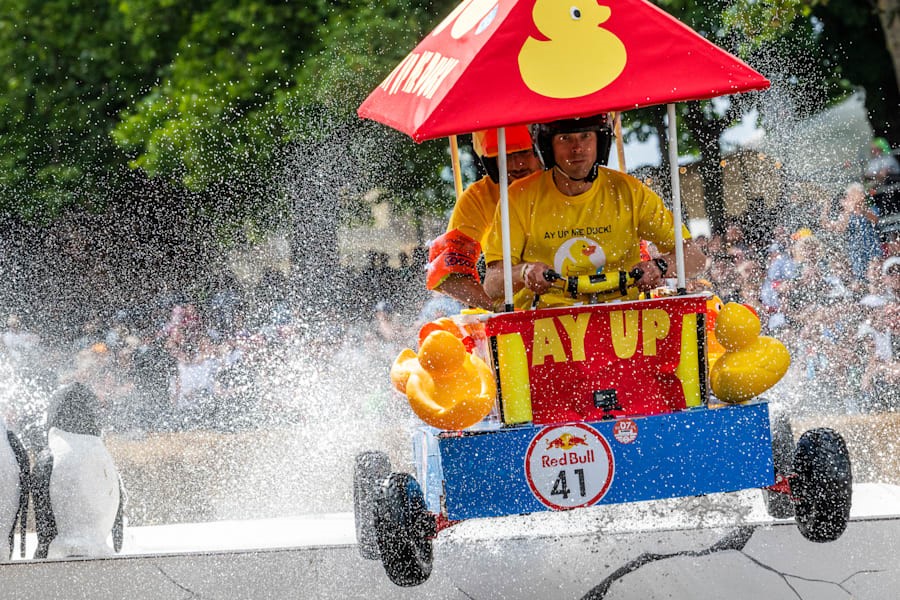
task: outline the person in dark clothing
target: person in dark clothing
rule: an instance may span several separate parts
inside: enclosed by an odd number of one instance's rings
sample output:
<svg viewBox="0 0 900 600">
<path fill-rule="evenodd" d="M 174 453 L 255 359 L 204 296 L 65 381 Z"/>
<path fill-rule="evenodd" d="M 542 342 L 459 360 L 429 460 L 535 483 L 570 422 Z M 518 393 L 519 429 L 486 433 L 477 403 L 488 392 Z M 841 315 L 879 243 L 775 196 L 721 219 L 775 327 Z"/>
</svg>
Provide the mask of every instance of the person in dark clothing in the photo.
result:
<svg viewBox="0 0 900 600">
<path fill-rule="evenodd" d="M 171 383 L 176 374 L 177 363 L 175 359 L 164 346 L 164 340 L 160 338 L 153 338 L 136 349 L 132 359 L 132 376 L 134 383 L 134 399 L 136 407 L 136 419 L 138 427 L 148 430 L 165 429 L 172 412 L 172 403 L 170 393 Z"/>
</svg>

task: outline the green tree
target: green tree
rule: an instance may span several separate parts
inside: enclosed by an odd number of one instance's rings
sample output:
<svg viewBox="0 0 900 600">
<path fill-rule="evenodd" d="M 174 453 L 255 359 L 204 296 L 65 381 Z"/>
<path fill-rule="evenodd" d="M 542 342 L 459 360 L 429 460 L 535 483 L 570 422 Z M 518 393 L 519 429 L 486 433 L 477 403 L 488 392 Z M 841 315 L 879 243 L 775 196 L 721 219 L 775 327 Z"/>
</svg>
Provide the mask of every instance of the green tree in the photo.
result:
<svg viewBox="0 0 900 600">
<path fill-rule="evenodd" d="M 779 39 L 797 39 L 796 31 L 811 31 L 816 45 L 815 55 L 818 59 L 823 77 L 830 85 L 835 94 L 839 95 L 854 87 L 866 89 L 866 103 L 874 129 L 891 140 L 895 146 L 900 144 L 900 113 L 896 110 L 900 102 L 900 0 L 779 0 L 775 2 L 757 2 L 753 0 L 736 0 L 725 12 L 726 25 L 743 33 L 748 47 L 754 52 Z"/>
<path fill-rule="evenodd" d="M 392 0 L 384 2 L 354 5 L 349 9 L 335 13 L 319 30 L 323 48 L 307 60 L 293 87 L 282 95 L 277 112 L 293 131 L 308 129 L 296 126 L 294 115 L 305 114 L 295 107 L 312 105 L 326 107 L 330 121 L 344 123 L 342 130 L 348 138 L 343 154 L 354 158 L 357 188 L 355 194 L 377 187 L 402 211 L 410 213 L 418 223 L 422 214 L 446 209 L 452 198 L 440 177 L 441 168 L 448 163 L 446 139 L 416 145 L 407 137 L 383 125 L 360 123 L 355 111 L 370 92 L 440 20 L 456 4 L 455 0 L 432 1 Z"/>
<path fill-rule="evenodd" d="M 185 14 L 183 7 L 170 12 L 164 23 L 177 16 L 187 25 L 170 40 L 177 50 L 160 74 L 159 81 L 121 115 L 121 122 L 114 130 L 115 141 L 133 156 L 131 164 L 153 176 L 178 179 L 189 189 L 201 190 L 250 177 L 259 166 L 267 161 L 283 135 L 272 109 L 276 94 L 292 85 L 302 56 L 320 46 L 314 31 L 328 14 L 323 3 L 243 2 L 232 0 L 215 0 L 195 4 L 193 12 Z M 134 18 L 130 35 L 137 40 L 153 40 L 160 25 L 153 19 Z M 171 3 L 167 0 L 133 1 L 129 8 L 131 15 L 154 14 Z M 154 54 L 160 50 L 152 43 L 144 51 Z"/>
<path fill-rule="evenodd" d="M 269 179 L 278 176 L 284 157 L 304 132 L 302 122 L 310 106 L 327 107 L 328 123 L 340 121 L 354 134 L 379 135 L 379 129 L 358 132 L 354 110 L 363 97 L 440 17 L 452 2 L 310 2 L 299 5 L 280 1 L 212 0 L 138 0 L 0 1 L 0 65 L 4 66 L 3 93 L 0 98 L 0 193 L 4 207 L 29 217 L 53 215 L 69 205 L 93 205 L 122 193 L 122 187 L 135 184 L 125 166 L 185 188 L 210 209 L 226 211 L 237 222 L 286 199 L 274 199 Z M 414 188 L 439 188 L 437 152 L 426 151 L 421 159 L 400 161 L 415 172 L 384 180 L 392 186 L 407 184 L 409 189 L 391 189 L 402 202 L 413 204 Z M 401 139 L 387 132 L 383 154 L 391 154 Z M 385 163 L 373 160 L 374 168 L 383 168 Z"/>
<path fill-rule="evenodd" d="M 179 178 L 190 189 L 201 189 L 233 179 L 245 179 L 273 157 L 295 134 L 309 135 L 308 113 L 303 108 L 312 105 L 329 112 L 328 122 L 350 116 L 366 94 L 437 17 L 415 2 L 399 1 L 383 3 L 315 2 L 298 5 L 278 1 L 260 2 L 214 0 L 201 5 L 184 19 L 191 24 L 174 41 L 178 51 L 158 82 L 123 117 L 114 134 L 118 143 L 133 154 L 132 164 L 155 176 Z M 155 24 L 146 32 L 141 20 L 135 19 L 133 39 L 153 39 Z M 145 0 L 139 3 L 145 13 L 152 13 L 169 0 Z"/>
<path fill-rule="evenodd" d="M 354 112 L 366 95 L 438 20 L 431 3 L 406 0 L 360 4 L 356 2 L 312 2 L 300 6 L 282 2 L 242 2 L 234 0 L 215 0 L 199 5 L 185 19 L 190 25 L 171 37 L 178 50 L 158 82 L 123 117 L 113 136 L 132 156 L 132 165 L 154 176 L 178 180 L 191 190 L 229 189 L 231 222 L 238 224 L 263 212 L 271 216 L 290 214 L 295 222 L 295 256 L 301 258 L 304 232 L 317 231 L 325 237 L 337 230 L 337 210 L 321 211 L 321 205 L 334 205 L 337 197 L 359 193 L 367 186 L 381 186 L 403 207 L 447 204 L 439 177 L 441 154 L 429 146 L 411 158 L 406 151 L 415 145 L 383 127 L 365 127 Z M 134 39 L 154 39 L 154 24 L 148 30 L 135 18 Z M 143 12 L 152 14 L 161 0 L 142 0 Z"/>
<path fill-rule="evenodd" d="M 127 39 L 125 19 L 110 0 L 3 0 L 0 4 L 0 71 L 4 73 L 0 90 L 0 210 L 11 211 L 29 218 L 50 218 L 65 206 L 74 204 L 89 205 L 106 196 L 120 183 L 123 173 L 124 156 L 108 136 L 120 111 L 153 80 L 153 63 L 144 64 Z"/>
<path fill-rule="evenodd" d="M 721 134 L 729 127 L 735 124 L 752 104 L 755 94 L 728 97 L 724 102 L 696 101 L 677 104 L 679 154 L 692 154 L 699 157 L 699 168 L 702 181 L 704 204 L 713 232 L 722 233 L 725 227 L 724 188 L 722 164 Z M 722 18 L 725 5 L 721 3 L 698 2 L 694 0 L 656 0 L 656 4 L 692 28 L 708 40 L 727 49 L 735 47 L 735 38 L 725 29 Z M 666 146 L 666 111 L 664 107 L 653 107 L 646 109 L 625 113 L 631 136 L 644 139 L 655 132 L 660 138 L 661 164 L 668 169 L 668 156 Z"/>
</svg>

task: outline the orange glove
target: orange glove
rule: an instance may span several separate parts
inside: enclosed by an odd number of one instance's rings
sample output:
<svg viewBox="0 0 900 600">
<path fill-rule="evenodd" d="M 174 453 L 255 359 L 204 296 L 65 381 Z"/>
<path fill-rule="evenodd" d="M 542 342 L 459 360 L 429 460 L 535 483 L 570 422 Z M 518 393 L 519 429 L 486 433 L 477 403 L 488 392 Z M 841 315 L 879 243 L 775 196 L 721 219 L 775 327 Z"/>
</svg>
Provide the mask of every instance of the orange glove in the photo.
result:
<svg viewBox="0 0 900 600">
<path fill-rule="evenodd" d="M 435 239 L 430 248 L 427 269 L 426 285 L 429 290 L 434 290 L 450 275 L 456 273 L 470 276 L 480 282 L 476 266 L 481 252 L 480 243 L 456 229 L 442 235 Z"/>
</svg>

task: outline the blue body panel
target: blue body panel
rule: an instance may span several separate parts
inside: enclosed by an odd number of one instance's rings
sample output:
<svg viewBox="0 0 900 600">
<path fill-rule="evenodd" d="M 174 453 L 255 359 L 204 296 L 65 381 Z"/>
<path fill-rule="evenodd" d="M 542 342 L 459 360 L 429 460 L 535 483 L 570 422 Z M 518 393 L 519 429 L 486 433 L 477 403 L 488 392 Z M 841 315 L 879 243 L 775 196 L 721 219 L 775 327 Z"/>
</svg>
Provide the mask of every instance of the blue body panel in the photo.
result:
<svg viewBox="0 0 900 600">
<path fill-rule="evenodd" d="M 767 402 L 697 409 L 631 419 L 639 433 L 627 443 L 619 442 L 612 432 L 617 420 L 585 423 L 603 437 L 611 455 L 610 468 L 602 474 L 608 483 L 600 498 L 588 498 L 587 504 L 608 504 L 725 492 L 768 486 L 774 483 L 771 439 Z M 533 441 L 546 427 L 529 425 L 481 432 L 443 433 L 432 430 L 420 432 L 417 442 L 419 481 L 428 480 L 426 500 L 431 511 L 440 512 L 439 492 L 435 489 L 436 472 L 442 474 L 447 516 L 451 519 L 481 518 L 542 511 L 555 508 L 539 500 L 526 475 L 526 456 Z M 590 429 L 585 429 L 595 441 L 599 439 Z M 433 452 L 435 439 L 440 452 Z M 583 465 L 590 470 L 595 465 Z"/>
</svg>

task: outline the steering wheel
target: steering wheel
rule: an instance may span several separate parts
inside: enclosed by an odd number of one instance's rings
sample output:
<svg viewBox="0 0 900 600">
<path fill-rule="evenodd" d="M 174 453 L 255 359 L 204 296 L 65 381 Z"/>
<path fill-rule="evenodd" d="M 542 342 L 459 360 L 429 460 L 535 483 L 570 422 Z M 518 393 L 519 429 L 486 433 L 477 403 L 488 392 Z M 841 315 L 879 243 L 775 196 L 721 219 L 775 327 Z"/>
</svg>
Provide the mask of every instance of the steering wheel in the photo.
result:
<svg viewBox="0 0 900 600">
<path fill-rule="evenodd" d="M 583 295 L 606 295 L 615 294 L 625 296 L 628 292 L 628 288 L 635 286 L 637 281 L 643 276 L 643 271 L 639 268 L 635 268 L 630 271 L 614 271 L 589 275 L 574 276 L 564 277 L 552 269 L 545 271 L 544 278 L 556 287 L 563 289 L 574 298 Z"/>
</svg>

